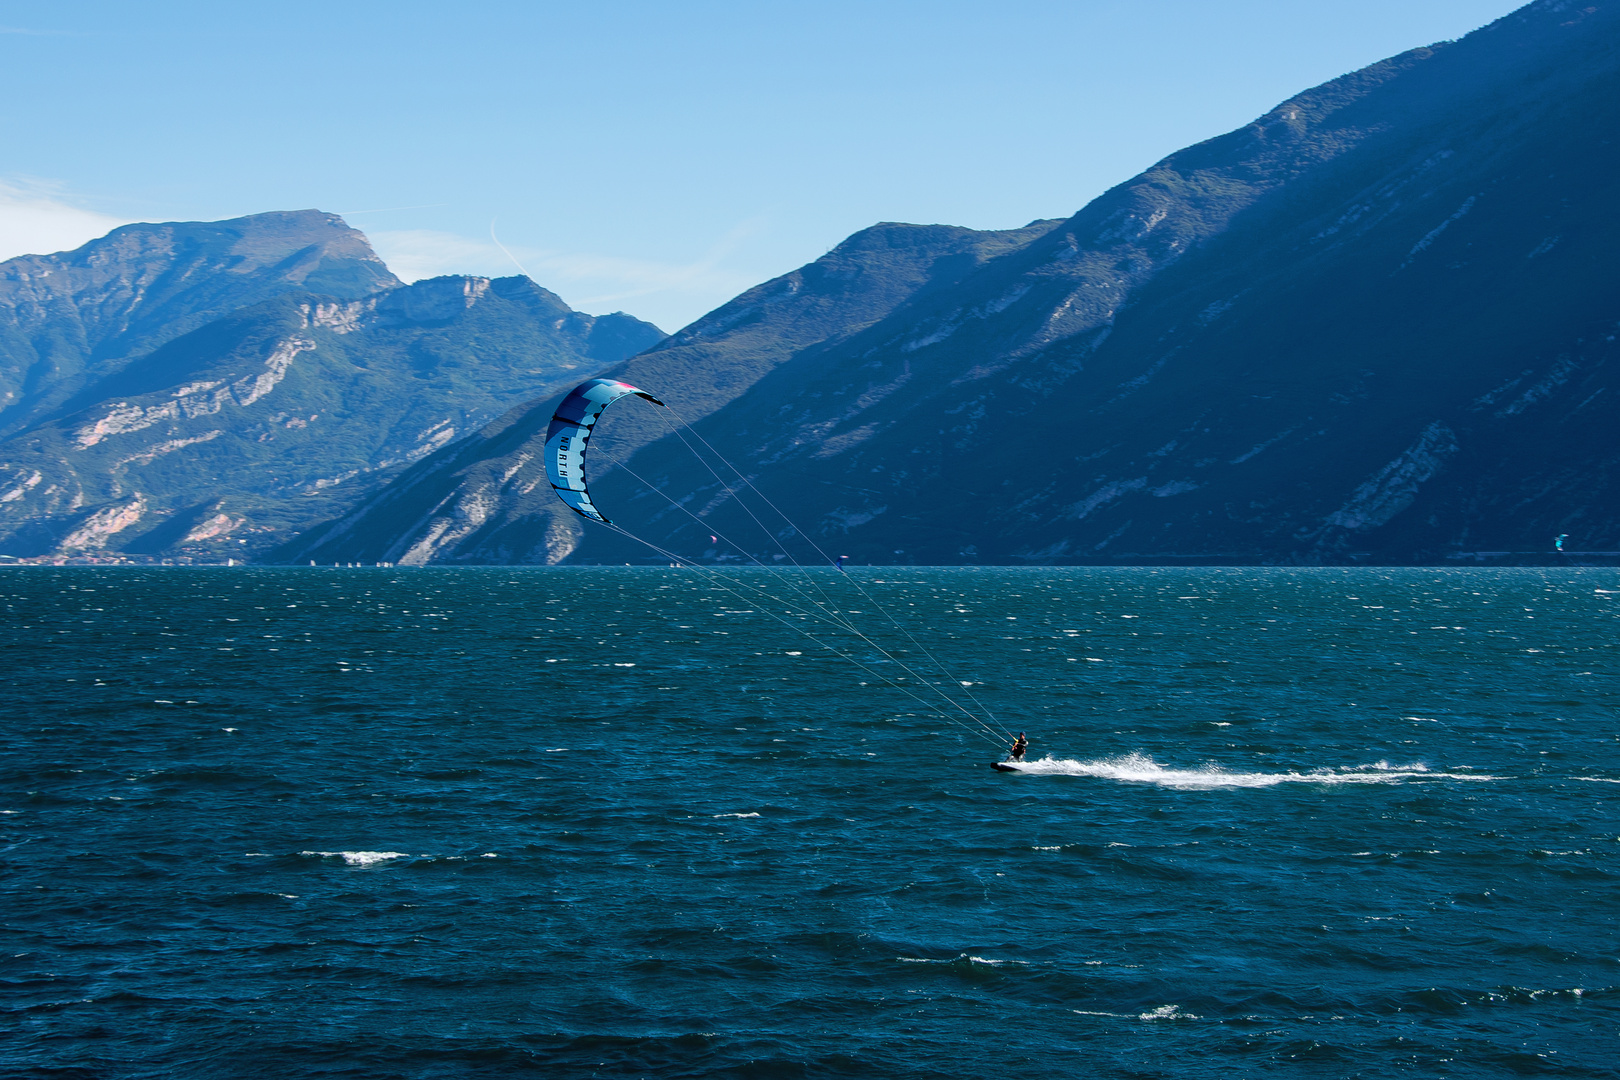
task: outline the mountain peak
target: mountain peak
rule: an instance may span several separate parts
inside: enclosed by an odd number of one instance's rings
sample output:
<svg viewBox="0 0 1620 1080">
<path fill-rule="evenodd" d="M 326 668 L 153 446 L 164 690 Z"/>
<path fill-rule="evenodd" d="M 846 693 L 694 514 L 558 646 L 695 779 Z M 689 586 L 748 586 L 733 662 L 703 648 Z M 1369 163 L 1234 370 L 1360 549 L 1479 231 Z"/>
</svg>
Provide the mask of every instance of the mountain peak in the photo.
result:
<svg viewBox="0 0 1620 1080">
<path fill-rule="evenodd" d="M 230 312 L 296 290 L 353 300 L 402 286 L 373 251 L 365 237 L 336 215 L 310 209 L 266 213 L 213 222 L 138 223 L 122 226 L 74 250 L 45 255 L 25 255 L 0 263 L 0 324 L 8 330 L 0 347 L 0 435 L 22 429 L 83 389 L 91 381 L 117 371 L 132 357 L 156 348 Z"/>
<path fill-rule="evenodd" d="M 374 253 L 365 235 L 349 226 L 339 215 L 309 209 L 270 212 L 211 222 L 136 223 L 122 226 L 74 251 L 52 256 L 24 256 L 36 260 L 64 260 L 86 269 L 107 265 L 112 262 L 154 257 L 207 262 L 212 268 L 244 276 L 266 272 L 284 285 L 353 299 L 402 284 Z"/>
</svg>

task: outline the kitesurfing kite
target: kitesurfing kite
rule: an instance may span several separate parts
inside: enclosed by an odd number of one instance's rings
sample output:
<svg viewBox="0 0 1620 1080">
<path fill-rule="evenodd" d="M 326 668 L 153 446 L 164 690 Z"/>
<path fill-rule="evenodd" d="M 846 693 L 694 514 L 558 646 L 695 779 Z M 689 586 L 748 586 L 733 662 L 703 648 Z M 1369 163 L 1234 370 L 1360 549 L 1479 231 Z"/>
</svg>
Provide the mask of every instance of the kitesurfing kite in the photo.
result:
<svg viewBox="0 0 1620 1080">
<path fill-rule="evenodd" d="M 558 497 L 580 515 L 603 524 L 612 524 L 592 503 L 586 482 L 584 461 L 587 444 L 597 420 L 608 406 L 623 397 L 634 395 L 660 406 L 665 404 L 650 394 L 626 383 L 608 379 L 592 379 L 578 386 L 560 404 L 547 430 L 544 453 L 548 478 Z"/>
</svg>

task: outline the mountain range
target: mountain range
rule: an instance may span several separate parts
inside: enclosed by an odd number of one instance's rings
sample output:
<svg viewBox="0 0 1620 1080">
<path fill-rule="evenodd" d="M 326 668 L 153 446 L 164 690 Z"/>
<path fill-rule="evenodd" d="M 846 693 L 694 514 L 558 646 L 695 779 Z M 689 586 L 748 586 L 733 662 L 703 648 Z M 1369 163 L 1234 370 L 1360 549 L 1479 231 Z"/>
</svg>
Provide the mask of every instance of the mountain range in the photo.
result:
<svg viewBox="0 0 1620 1080">
<path fill-rule="evenodd" d="M 362 235 L 333 215 L 304 210 L 215 222 L 125 226 L 72 252 L 0 262 L 0 435 L 0 551 L 19 558 L 115 553 L 152 557 L 253 557 L 346 508 L 395 472 L 491 421 L 516 400 L 554 392 L 663 338 L 658 328 L 625 315 L 585 316 L 525 278 L 444 277 L 405 286 L 387 270 Z"/>
<path fill-rule="evenodd" d="M 91 556 L 440 564 L 822 559 L 838 554 L 866 563 L 1446 563 L 1569 549 L 1620 549 L 1620 429 L 1611 416 L 1620 361 L 1620 0 L 1539 0 L 1459 40 L 1412 50 L 1296 95 L 1244 127 L 1177 152 L 1065 217 L 997 231 L 886 222 L 858 232 L 812 263 L 751 289 L 671 336 L 627 315 L 584 316 L 526 278 L 449 277 L 403 285 L 340 218 L 307 210 L 208 223 L 126 226 L 76 251 L 0 263 L 0 552 L 39 560 Z M 549 494 L 540 446 L 560 394 L 599 373 L 641 385 L 669 407 L 628 400 L 608 411 L 591 445 L 592 488 L 619 531 L 584 523 Z"/>
<path fill-rule="evenodd" d="M 598 501 L 629 534 L 690 558 L 825 558 L 833 550 L 872 563 L 1342 562 L 1439 563 L 1492 551 L 1548 551 L 1560 533 L 1575 547 L 1620 547 L 1620 456 L 1613 414 L 1620 328 L 1620 6 L 1540 0 L 1457 41 L 1412 50 L 1295 96 L 1244 127 L 1174 154 L 1063 219 L 1001 233 L 887 224 L 859 233 L 819 261 L 760 286 L 610 371 L 669 402 L 667 414 L 637 401 L 609 410 L 591 459 Z M 278 549 L 277 558 L 454 563 L 619 562 L 666 557 L 628 537 L 574 520 L 547 494 L 538 454 L 555 398 L 536 398 L 463 441 L 432 453 L 352 509 Z M 739 471 L 693 454 L 707 442 Z"/>
</svg>

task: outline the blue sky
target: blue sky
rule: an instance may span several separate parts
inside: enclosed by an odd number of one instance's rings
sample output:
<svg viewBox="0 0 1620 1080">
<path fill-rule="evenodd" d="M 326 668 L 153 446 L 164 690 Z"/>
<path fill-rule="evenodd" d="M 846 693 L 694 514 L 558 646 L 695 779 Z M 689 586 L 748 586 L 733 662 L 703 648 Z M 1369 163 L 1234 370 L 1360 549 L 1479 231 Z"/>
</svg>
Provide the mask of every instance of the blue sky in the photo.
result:
<svg viewBox="0 0 1620 1080">
<path fill-rule="evenodd" d="M 625 310 L 673 330 L 746 288 L 817 257 L 852 232 L 882 219 L 999 228 L 1065 215 L 1174 150 L 1241 125 L 1298 91 L 1405 49 L 1459 36 L 1519 6 L 1515 0 L 1096 0 L 725 2 L 414 2 L 0 2 L 0 257 L 73 247 L 121 222 L 206 219 L 309 206 L 344 214 L 406 280 L 443 273 L 515 274 L 493 233 L 540 282 L 586 312 Z"/>
</svg>

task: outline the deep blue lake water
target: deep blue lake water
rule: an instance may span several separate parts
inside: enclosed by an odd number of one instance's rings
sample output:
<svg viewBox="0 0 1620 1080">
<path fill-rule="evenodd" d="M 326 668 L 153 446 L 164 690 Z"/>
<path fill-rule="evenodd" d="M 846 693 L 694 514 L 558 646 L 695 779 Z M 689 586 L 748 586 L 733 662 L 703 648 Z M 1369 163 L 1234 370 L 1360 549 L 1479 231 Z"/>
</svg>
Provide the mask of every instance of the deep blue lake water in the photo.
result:
<svg viewBox="0 0 1620 1080">
<path fill-rule="evenodd" d="M 765 612 L 763 572 L 656 569 L 14 569 L 0 575 L 0 1074 L 33 1077 L 1246 1077 L 1620 1076 L 1620 575 L 1611 570 L 1233 569 L 873 569 L 817 571 L 813 583 L 872 640 Z M 1001 775 L 979 723 L 1030 732 L 1037 775 Z M 964 710 L 939 712 L 924 647 L 945 665 Z"/>
</svg>

